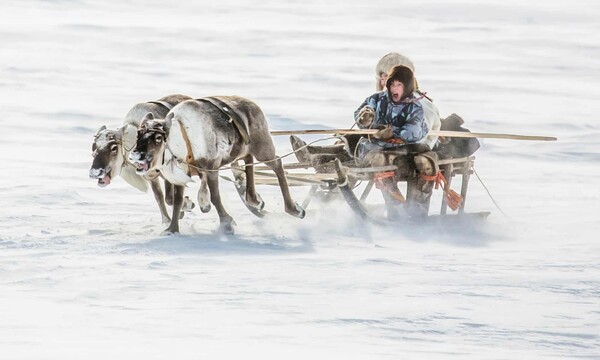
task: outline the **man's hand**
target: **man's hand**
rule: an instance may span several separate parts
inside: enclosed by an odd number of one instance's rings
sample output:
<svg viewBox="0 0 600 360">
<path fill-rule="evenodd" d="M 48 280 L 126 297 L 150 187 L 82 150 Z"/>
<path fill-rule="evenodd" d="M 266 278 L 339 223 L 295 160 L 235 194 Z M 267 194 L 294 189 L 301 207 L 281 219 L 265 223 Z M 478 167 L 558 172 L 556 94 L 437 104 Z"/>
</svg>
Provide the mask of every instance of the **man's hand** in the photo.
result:
<svg viewBox="0 0 600 360">
<path fill-rule="evenodd" d="M 358 117 L 358 124 L 362 126 L 363 127 L 369 127 L 372 123 L 374 119 L 375 115 L 375 113 L 374 109 L 368 106 L 364 106 L 360 111 Z"/>
<path fill-rule="evenodd" d="M 390 125 L 380 130 L 372 136 L 383 141 L 386 141 L 393 138 L 394 137 L 393 130 L 392 126 Z"/>
</svg>

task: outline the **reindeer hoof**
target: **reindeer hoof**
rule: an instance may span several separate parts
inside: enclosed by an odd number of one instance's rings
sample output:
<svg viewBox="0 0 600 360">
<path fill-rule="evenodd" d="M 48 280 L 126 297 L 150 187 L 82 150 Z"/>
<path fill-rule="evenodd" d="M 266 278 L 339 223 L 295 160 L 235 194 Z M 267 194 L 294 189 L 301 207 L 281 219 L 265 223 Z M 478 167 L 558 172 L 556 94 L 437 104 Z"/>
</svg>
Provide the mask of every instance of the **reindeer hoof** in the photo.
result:
<svg viewBox="0 0 600 360">
<path fill-rule="evenodd" d="M 202 213 L 207 213 L 211 210 L 211 206 L 210 203 L 204 206 L 200 206 L 200 209 Z"/>
<path fill-rule="evenodd" d="M 252 208 L 260 212 L 264 209 L 265 205 L 265 203 L 260 197 L 257 204 L 253 204 L 248 202 L 246 202 L 247 206 Z"/>
<path fill-rule="evenodd" d="M 291 211 L 287 211 L 287 213 L 295 217 L 302 219 L 305 217 L 306 213 L 306 212 L 297 202 L 295 205 L 295 209 Z"/>
<path fill-rule="evenodd" d="M 220 231 L 225 234 L 228 235 L 232 235 L 235 233 L 233 223 L 222 223 L 220 226 Z"/>
<path fill-rule="evenodd" d="M 195 205 L 191 199 L 187 196 L 184 199 L 182 206 L 182 210 L 188 212 L 195 208 Z"/>
<path fill-rule="evenodd" d="M 180 232 L 177 230 L 172 230 L 167 228 L 162 232 L 161 233 L 162 236 L 169 236 L 174 234 L 178 234 Z"/>
</svg>

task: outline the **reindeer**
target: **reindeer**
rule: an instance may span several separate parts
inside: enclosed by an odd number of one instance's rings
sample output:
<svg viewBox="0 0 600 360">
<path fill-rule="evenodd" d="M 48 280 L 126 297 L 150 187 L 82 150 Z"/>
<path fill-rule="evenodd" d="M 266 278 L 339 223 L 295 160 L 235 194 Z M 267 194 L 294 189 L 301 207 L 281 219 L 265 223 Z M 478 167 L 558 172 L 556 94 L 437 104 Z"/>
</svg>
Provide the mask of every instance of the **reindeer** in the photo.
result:
<svg viewBox="0 0 600 360">
<path fill-rule="evenodd" d="M 165 200 L 168 205 L 173 205 L 173 186 L 165 180 L 165 190 L 166 196 L 164 196 L 159 181 L 157 177 L 145 178 L 137 174 L 135 166 L 128 161 L 129 151 L 135 146 L 138 127 L 146 114 L 152 114 L 158 117 L 165 117 L 171 108 L 182 101 L 192 99 L 188 96 L 182 95 L 170 95 L 155 101 L 136 104 L 128 113 L 121 128 L 114 130 L 110 130 L 103 126 L 99 129 L 94 138 L 92 149 L 94 158 L 89 173 L 90 178 L 98 180 L 98 186 L 103 187 L 108 186 L 113 178 L 120 176 L 129 184 L 141 191 L 146 192 L 149 184 L 154 194 L 155 199 L 159 206 L 163 222 L 168 224 L 171 220 L 166 209 Z M 203 185 L 198 195 L 201 211 L 206 212 L 210 210 L 207 186 Z M 187 203 L 187 207 L 194 206 Z"/>
<path fill-rule="evenodd" d="M 129 159 L 137 165 L 138 174 L 146 175 L 159 171 L 163 177 L 175 185 L 173 214 L 180 210 L 183 193 L 183 188 L 193 175 L 198 175 L 208 184 L 211 201 L 218 213 L 220 220 L 220 230 L 227 234 L 234 234 L 234 221 L 224 208 L 219 193 L 218 174 L 219 168 L 240 159 L 244 160 L 247 186 L 245 197 L 246 205 L 260 209 L 265 205 L 256 192 L 254 182 L 253 159 L 263 162 L 271 168 L 277 176 L 284 200 L 285 210 L 288 214 L 300 218 L 305 217 L 305 212 L 291 197 L 281 161 L 276 155 L 266 119 L 262 111 L 253 101 L 237 96 L 220 96 L 202 99 L 184 101 L 173 108 L 164 119 L 156 119 L 153 114 L 147 114 L 139 128 L 136 146 L 129 155 Z M 167 234 L 179 232 L 178 218 L 173 215 L 170 225 L 163 233 Z"/>
</svg>

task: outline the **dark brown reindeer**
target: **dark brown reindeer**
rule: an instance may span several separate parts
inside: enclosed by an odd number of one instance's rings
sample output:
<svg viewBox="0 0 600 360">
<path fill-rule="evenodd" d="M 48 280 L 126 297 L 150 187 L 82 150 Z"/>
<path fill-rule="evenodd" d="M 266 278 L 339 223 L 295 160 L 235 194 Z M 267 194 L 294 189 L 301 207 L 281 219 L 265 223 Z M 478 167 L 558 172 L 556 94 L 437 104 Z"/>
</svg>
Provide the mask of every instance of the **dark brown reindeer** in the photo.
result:
<svg viewBox="0 0 600 360">
<path fill-rule="evenodd" d="M 138 166 L 138 174 L 145 175 L 160 172 L 163 177 L 175 185 L 173 210 L 176 214 L 181 206 L 184 185 L 191 180 L 190 176 L 197 175 L 205 180 L 210 190 L 210 198 L 218 213 L 220 220 L 220 229 L 227 234 L 234 234 L 234 221 L 224 208 L 220 198 L 218 169 L 237 160 L 244 160 L 247 186 L 245 197 L 246 205 L 260 209 L 265 205 L 255 191 L 253 164 L 254 159 L 266 163 L 276 174 L 284 198 L 285 210 L 288 214 L 300 218 L 305 217 L 305 212 L 291 197 L 281 161 L 276 155 L 266 119 L 260 108 L 253 102 L 245 98 L 234 96 L 224 96 L 185 101 L 174 107 L 164 119 L 157 119 L 151 114 L 147 115 L 140 126 L 136 145 L 130 154 L 130 160 Z M 165 233 L 179 233 L 178 216 L 172 216 L 171 222 Z"/>
<path fill-rule="evenodd" d="M 158 117 L 163 117 L 177 104 L 192 97 L 177 94 L 166 96 L 156 101 L 136 104 L 127 114 L 122 127 L 115 130 L 110 130 L 103 126 L 99 129 L 94 138 L 92 149 L 94 158 L 89 173 L 90 178 L 98 180 L 98 185 L 104 187 L 110 184 L 113 178 L 120 176 L 129 184 L 143 192 L 147 191 L 149 183 L 154 195 L 155 199 L 159 206 L 163 222 L 167 223 L 171 221 L 164 202 L 171 206 L 173 202 L 173 186 L 165 180 L 165 190 L 166 196 L 164 196 L 158 178 L 147 179 L 137 174 L 135 166 L 128 161 L 129 151 L 135 146 L 138 128 L 144 116 L 148 114 Z M 204 196 L 204 201 L 200 202 L 202 211 L 208 211 L 210 207 L 207 192 Z"/>
</svg>

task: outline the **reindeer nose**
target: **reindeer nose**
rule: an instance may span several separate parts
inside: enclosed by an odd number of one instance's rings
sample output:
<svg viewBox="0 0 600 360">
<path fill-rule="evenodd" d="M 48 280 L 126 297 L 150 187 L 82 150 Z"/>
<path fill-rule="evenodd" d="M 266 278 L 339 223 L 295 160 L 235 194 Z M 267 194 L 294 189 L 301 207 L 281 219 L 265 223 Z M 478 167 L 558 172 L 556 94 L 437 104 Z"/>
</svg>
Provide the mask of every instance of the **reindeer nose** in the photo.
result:
<svg viewBox="0 0 600 360">
<path fill-rule="evenodd" d="M 129 160 L 132 161 L 137 161 L 142 160 L 142 158 L 141 154 L 137 151 L 133 150 L 135 151 L 131 151 L 129 155 Z"/>
<path fill-rule="evenodd" d="M 96 168 L 91 168 L 89 172 L 89 177 L 93 179 L 98 179 L 104 177 L 105 173 L 105 169 L 101 168 L 95 169 Z"/>
</svg>

